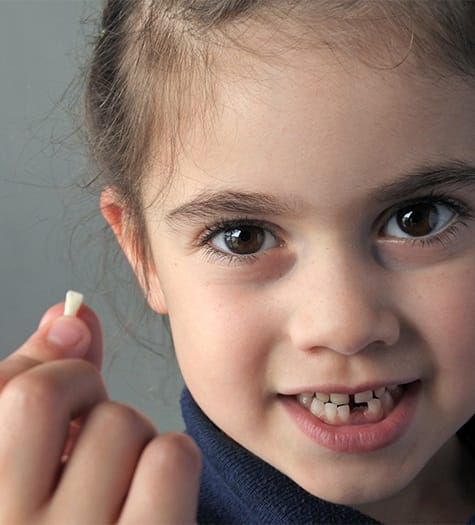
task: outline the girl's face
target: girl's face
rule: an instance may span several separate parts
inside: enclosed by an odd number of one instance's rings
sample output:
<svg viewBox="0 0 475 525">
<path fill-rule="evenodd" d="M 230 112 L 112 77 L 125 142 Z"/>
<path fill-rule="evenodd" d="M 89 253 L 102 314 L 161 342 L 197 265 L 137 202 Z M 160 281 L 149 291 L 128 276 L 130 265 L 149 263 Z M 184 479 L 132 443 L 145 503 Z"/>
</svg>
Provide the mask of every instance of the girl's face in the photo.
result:
<svg viewBox="0 0 475 525">
<path fill-rule="evenodd" d="M 457 78 L 435 79 L 419 74 L 411 59 L 393 71 L 371 68 L 321 49 L 293 50 L 272 59 L 242 54 L 224 58 L 210 120 L 185 138 L 174 182 L 164 200 L 146 208 L 146 219 L 156 272 L 152 279 L 150 301 L 156 310 L 169 313 L 176 352 L 186 384 L 205 414 L 232 439 L 267 461 L 311 493 L 334 502 L 356 505 L 386 498 L 408 486 L 433 456 L 444 466 L 446 443 L 475 412 L 475 128 L 475 93 Z M 153 175 L 145 188 L 145 200 L 152 200 L 155 194 Z"/>
</svg>

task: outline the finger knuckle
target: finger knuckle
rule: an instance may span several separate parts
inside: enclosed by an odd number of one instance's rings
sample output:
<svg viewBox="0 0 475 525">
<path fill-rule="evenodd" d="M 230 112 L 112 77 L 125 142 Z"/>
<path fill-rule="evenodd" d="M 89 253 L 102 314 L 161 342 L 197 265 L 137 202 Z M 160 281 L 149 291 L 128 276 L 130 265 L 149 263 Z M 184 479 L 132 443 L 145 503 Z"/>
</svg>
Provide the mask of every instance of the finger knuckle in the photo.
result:
<svg viewBox="0 0 475 525">
<path fill-rule="evenodd" d="M 92 416 L 98 424 L 106 428 L 110 431 L 112 430 L 117 433 L 128 432 L 132 429 L 137 433 L 154 433 L 153 426 L 148 419 L 132 407 L 126 404 L 114 401 L 106 401 L 99 404 L 94 408 Z"/>
<path fill-rule="evenodd" d="M 40 364 L 39 362 L 33 359 L 26 356 L 21 355 L 12 355 L 4 359 L 0 364 L 0 390 L 4 388 L 4 387 L 11 379 Z"/>
<path fill-rule="evenodd" d="M 176 432 L 172 432 L 159 436 L 150 442 L 144 451 L 145 461 L 153 463 L 163 471 L 170 470 L 172 473 L 176 469 L 186 469 L 199 470 L 201 467 L 201 452 L 193 439 L 185 434 Z"/>
<path fill-rule="evenodd" d="M 70 388 L 69 382 L 65 382 L 61 374 L 65 373 L 72 376 L 71 372 L 77 375 L 82 374 L 92 374 L 99 377 L 98 373 L 91 364 L 79 359 L 71 359 L 66 361 L 58 361 L 38 365 L 12 378 L 5 384 L 3 389 L 0 393 L 0 403 L 7 403 L 26 413 L 40 413 L 53 411 L 61 407 L 64 396 L 65 389 Z"/>
<path fill-rule="evenodd" d="M 0 390 L 2 390 L 5 386 L 11 379 L 11 376 L 7 372 L 2 369 L 0 369 Z"/>
<path fill-rule="evenodd" d="M 58 398 L 62 395 L 58 384 L 50 378 L 39 374 L 32 375 L 22 374 L 10 380 L 5 386 L 0 396 L 0 401 L 15 407 L 24 413 L 31 412 L 48 411 L 53 410 Z"/>
</svg>

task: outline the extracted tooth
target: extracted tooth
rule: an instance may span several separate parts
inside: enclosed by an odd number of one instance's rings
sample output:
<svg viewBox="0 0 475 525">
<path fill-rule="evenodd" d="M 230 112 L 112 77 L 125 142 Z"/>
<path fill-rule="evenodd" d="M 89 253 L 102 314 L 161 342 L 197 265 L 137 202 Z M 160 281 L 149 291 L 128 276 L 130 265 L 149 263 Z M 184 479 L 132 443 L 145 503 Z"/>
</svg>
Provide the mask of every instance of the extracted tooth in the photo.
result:
<svg viewBox="0 0 475 525">
<path fill-rule="evenodd" d="M 381 398 L 382 406 L 383 407 L 386 414 L 387 414 L 393 409 L 394 405 L 394 401 L 391 394 L 387 391 Z"/>
<path fill-rule="evenodd" d="M 375 397 L 380 398 L 382 397 L 387 390 L 386 387 L 382 387 L 375 390 L 374 389 L 374 393 Z"/>
<path fill-rule="evenodd" d="M 345 423 L 349 422 L 350 416 L 350 406 L 347 404 L 343 405 L 337 406 L 337 410 L 338 418 L 340 422 Z"/>
<path fill-rule="evenodd" d="M 375 398 L 368 400 L 368 409 L 367 411 L 368 415 L 374 416 L 378 416 L 381 414 L 382 410 L 382 403 L 380 399 Z"/>
<path fill-rule="evenodd" d="M 364 403 L 370 401 L 373 397 L 373 392 L 374 391 L 370 390 L 368 391 L 360 392 L 354 394 L 354 399 L 355 403 Z"/>
<path fill-rule="evenodd" d="M 318 400 L 323 402 L 325 403 L 329 401 L 330 399 L 330 398 L 329 394 L 323 393 L 316 393 L 315 396 Z"/>
<path fill-rule="evenodd" d="M 335 404 L 338 405 L 344 405 L 349 403 L 350 399 L 348 394 L 335 393 L 331 393 L 330 396 L 330 401 Z"/>
<path fill-rule="evenodd" d="M 300 404 L 308 408 L 310 407 L 313 398 L 313 394 L 311 393 L 302 393 L 297 395 L 297 399 Z"/>
<path fill-rule="evenodd" d="M 325 418 L 328 422 L 332 423 L 336 422 L 337 414 L 337 405 L 333 403 L 329 402 L 324 404 L 324 414 Z"/>
<path fill-rule="evenodd" d="M 82 304 L 84 297 L 81 293 L 71 290 L 69 290 L 66 294 L 64 309 L 64 316 L 70 316 L 75 317 L 79 309 Z"/>
<path fill-rule="evenodd" d="M 310 410 L 312 414 L 318 417 L 321 417 L 324 413 L 325 411 L 323 402 L 315 398 L 313 398 L 313 399 L 310 406 Z"/>
</svg>

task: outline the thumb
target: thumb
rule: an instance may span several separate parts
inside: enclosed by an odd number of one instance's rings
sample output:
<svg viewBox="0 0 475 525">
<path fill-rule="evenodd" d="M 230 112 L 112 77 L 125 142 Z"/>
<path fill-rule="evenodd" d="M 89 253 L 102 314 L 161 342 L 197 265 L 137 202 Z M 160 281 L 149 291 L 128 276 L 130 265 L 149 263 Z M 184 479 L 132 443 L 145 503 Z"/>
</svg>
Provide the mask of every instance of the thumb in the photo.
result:
<svg viewBox="0 0 475 525">
<path fill-rule="evenodd" d="M 95 313 L 89 307 L 82 305 L 76 317 L 63 315 L 64 303 L 60 303 L 50 308 L 44 315 L 38 328 L 24 344 L 0 363 L 0 389 L 11 379 L 17 375 L 35 366 L 48 361 L 67 358 L 82 358 L 92 363 L 95 367 L 100 368 L 102 363 L 102 337 L 100 323 Z"/>
<path fill-rule="evenodd" d="M 102 365 L 103 355 L 103 339 L 100 321 L 94 311 L 87 304 L 82 304 L 76 316 L 64 316 L 64 301 L 48 309 L 41 318 L 37 331 L 32 336 L 17 352 L 43 361 L 71 357 L 82 358 L 90 362 L 99 369 Z M 34 345 L 28 345 L 37 337 L 46 339 L 47 345 L 36 350 Z"/>
</svg>

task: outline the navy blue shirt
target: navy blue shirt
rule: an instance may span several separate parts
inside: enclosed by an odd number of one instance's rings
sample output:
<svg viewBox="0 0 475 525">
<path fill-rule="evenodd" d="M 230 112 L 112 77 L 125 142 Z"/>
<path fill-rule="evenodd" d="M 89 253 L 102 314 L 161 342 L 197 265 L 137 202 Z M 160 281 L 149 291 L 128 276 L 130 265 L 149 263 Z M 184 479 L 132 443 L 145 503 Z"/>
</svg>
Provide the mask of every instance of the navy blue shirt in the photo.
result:
<svg viewBox="0 0 475 525">
<path fill-rule="evenodd" d="M 322 500 L 308 493 L 286 476 L 230 439 L 212 423 L 196 404 L 187 388 L 182 393 L 181 406 L 187 432 L 195 439 L 203 454 L 203 467 L 201 483 L 198 516 L 198 524 L 260 524 L 300 525 L 309 524 L 378 524 L 379 522 L 349 507 L 335 504 Z M 472 436 L 465 434 L 463 439 L 471 441 Z M 475 523 L 475 515 L 468 523 Z"/>
</svg>

